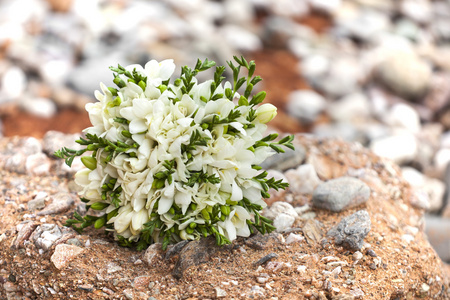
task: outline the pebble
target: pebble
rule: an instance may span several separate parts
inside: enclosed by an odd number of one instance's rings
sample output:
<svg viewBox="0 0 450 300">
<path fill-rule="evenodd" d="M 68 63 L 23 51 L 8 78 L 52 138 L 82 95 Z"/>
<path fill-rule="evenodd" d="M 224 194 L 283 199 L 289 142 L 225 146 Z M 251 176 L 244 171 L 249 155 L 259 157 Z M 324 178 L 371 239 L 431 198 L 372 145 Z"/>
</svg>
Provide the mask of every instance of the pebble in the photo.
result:
<svg viewBox="0 0 450 300">
<path fill-rule="evenodd" d="M 227 296 L 227 292 L 224 290 L 218 287 L 215 287 L 216 295 L 217 298 L 223 298 Z"/>
<path fill-rule="evenodd" d="M 357 206 L 366 202 L 370 196 L 370 188 L 361 180 L 351 177 L 341 177 L 339 178 L 330 180 L 326 182 L 319 184 L 314 191 L 312 200 L 315 207 L 328 210 L 335 212 L 339 212 L 349 208 Z"/>
<path fill-rule="evenodd" d="M 261 265 L 275 258 L 278 258 L 278 255 L 275 253 L 271 253 L 267 255 L 258 260 L 259 261 L 254 262 L 254 265 L 257 266 Z"/>
<path fill-rule="evenodd" d="M 392 160 L 399 165 L 408 163 L 414 159 L 418 151 L 418 146 L 417 141 L 414 135 L 410 133 L 404 133 L 398 134 L 376 139 L 371 142 L 369 147 L 373 152 L 379 156 L 387 158 Z"/>
<path fill-rule="evenodd" d="M 56 105 L 52 100 L 45 98 L 35 98 L 33 99 L 29 99 L 21 103 L 22 108 L 29 113 L 38 117 L 47 119 L 55 115 L 57 111 L 57 109 Z"/>
<path fill-rule="evenodd" d="M 356 93 L 348 94 L 327 106 L 327 112 L 330 117 L 335 121 L 340 122 L 347 121 L 351 122 L 357 120 L 364 120 L 370 117 L 371 113 L 371 109 L 370 104 L 368 97 L 364 94 L 358 92 Z"/>
<path fill-rule="evenodd" d="M 290 184 L 289 190 L 294 193 L 299 194 L 312 194 L 314 190 L 321 182 L 315 170 L 313 165 L 309 164 L 304 164 L 295 169 L 286 170 L 285 175 L 287 180 Z"/>
<path fill-rule="evenodd" d="M 55 247 L 55 250 L 50 259 L 53 264 L 56 268 L 60 270 L 64 268 L 69 262 L 75 258 L 84 251 L 83 249 L 74 245 L 60 244 Z"/>
<path fill-rule="evenodd" d="M 420 118 L 418 112 L 409 105 L 402 103 L 398 103 L 393 105 L 386 116 L 384 121 L 391 127 L 398 127 L 409 130 L 414 133 L 419 133 L 421 125 L 420 122 Z"/>
<path fill-rule="evenodd" d="M 377 66 L 376 75 L 379 81 L 398 95 L 405 98 L 414 100 L 424 96 L 429 86 L 431 79 L 431 69 L 430 65 L 423 61 L 410 51 L 392 51 L 388 57 Z"/>
<path fill-rule="evenodd" d="M 311 90 L 299 90 L 291 93 L 289 96 L 287 107 L 287 110 L 289 114 L 303 122 L 307 123 L 311 123 L 315 121 L 318 116 L 326 107 L 327 103 L 324 97 L 317 93 Z"/>
<path fill-rule="evenodd" d="M 152 266 L 156 263 L 161 260 L 162 250 L 162 244 L 160 243 L 154 243 L 147 248 L 143 256 L 143 258 L 142 260 L 148 264 L 150 266 Z"/>
<path fill-rule="evenodd" d="M 364 243 L 364 239 L 370 231 L 371 227 L 371 223 L 369 215 L 366 210 L 360 210 L 349 216 L 345 217 L 341 220 L 337 226 L 328 231 L 327 236 L 334 237 L 336 245 L 343 245 L 353 250 L 360 250 Z"/>
<path fill-rule="evenodd" d="M 272 169 L 280 171 L 284 171 L 293 168 L 295 168 L 300 165 L 305 159 L 306 155 L 306 151 L 304 147 L 296 144 L 294 149 L 296 150 L 286 149 L 285 153 L 278 153 L 266 159 L 261 165 L 262 168 L 267 170 Z"/>
<path fill-rule="evenodd" d="M 322 240 L 323 234 L 319 221 L 315 220 L 307 220 L 302 228 L 302 230 L 303 234 L 306 239 L 308 244 L 313 246 L 318 245 L 321 240 Z"/>
<path fill-rule="evenodd" d="M 277 232 L 281 232 L 292 227 L 298 215 L 294 208 L 288 202 L 277 201 L 272 204 L 272 206 L 268 207 L 263 210 L 263 215 L 268 218 L 273 220 L 273 226 L 277 227 Z"/>
<path fill-rule="evenodd" d="M 24 92 L 27 86 L 27 79 L 25 73 L 19 67 L 13 66 L 8 69 L 3 75 L 1 80 L 0 99 L 0 103 L 19 99 L 19 98 Z"/>
<path fill-rule="evenodd" d="M 32 211 L 39 210 L 45 207 L 45 197 L 47 196 L 41 197 L 37 197 L 36 195 L 35 199 L 30 200 L 27 204 L 28 208 L 28 210 Z M 45 195 L 47 194 L 45 193 L 44 193 Z"/>
<path fill-rule="evenodd" d="M 290 233 L 288 237 L 286 239 L 285 243 L 287 244 L 298 243 L 304 240 L 305 238 L 301 235 L 293 233 Z"/>
<path fill-rule="evenodd" d="M 41 211 L 37 213 L 38 216 L 42 216 L 64 212 L 71 208 L 75 201 L 71 194 L 61 192 L 52 197 L 53 199 L 52 203 L 48 205 Z"/>
<path fill-rule="evenodd" d="M 44 224 L 35 229 L 37 230 L 35 232 L 33 235 L 33 239 L 37 248 L 42 249 L 45 251 L 48 251 L 54 243 L 56 241 L 62 236 L 62 233 L 59 227 L 55 224 Z"/>
<path fill-rule="evenodd" d="M 148 289 L 149 284 L 151 281 L 151 277 L 149 276 L 140 276 L 135 278 L 132 285 L 133 287 L 134 288 L 138 290 L 144 290 Z"/>
<path fill-rule="evenodd" d="M 32 175 L 44 175 L 49 174 L 49 173 L 51 166 L 51 162 L 49 158 L 43 153 L 36 153 L 38 154 L 33 154 L 28 156 L 26 159 L 25 166 L 27 173 L 31 174 Z"/>
<path fill-rule="evenodd" d="M 352 254 L 353 261 L 357 261 L 362 259 L 363 258 L 363 254 L 359 251 L 355 251 L 357 252 L 354 252 L 353 256 Z"/>
<path fill-rule="evenodd" d="M 30 236 L 36 228 L 38 226 L 36 223 L 30 222 L 28 223 L 22 224 L 22 225 L 19 231 L 15 240 L 14 239 L 13 247 L 17 249 L 22 247 L 24 243 Z"/>
<path fill-rule="evenodd" d="M 107 268 L 106 270 L 108 274 L 111 274 L 121 271 L 123 268 L 117 264 L 113 262 L 111 262 L 107 264 L 106 268 Z"/>
<path fill-rule="evenodd" d="M 18 291 L 18 286 L 11 282 L 7 282 L 3 284 L 3 287 L 6 292 L 10 293 Z"/>
</svg>

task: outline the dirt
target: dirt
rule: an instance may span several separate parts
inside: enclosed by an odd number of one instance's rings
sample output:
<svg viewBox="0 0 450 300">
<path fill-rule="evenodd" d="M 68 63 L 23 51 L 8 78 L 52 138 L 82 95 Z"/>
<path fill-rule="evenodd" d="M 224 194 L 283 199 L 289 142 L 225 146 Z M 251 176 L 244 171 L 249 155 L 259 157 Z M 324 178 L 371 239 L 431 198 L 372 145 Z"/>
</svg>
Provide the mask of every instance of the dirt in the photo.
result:
<svg viewBox="0 0 450 300">
<path fill-rule="evenodd" d="M 83 252 L 58 270 L 50 259 L 55 251 L 55 243 L 48 251 L 40 253 L 35 244 L 26 240 L 20 250 L 12 247 L 17 236 L 16 226 L 22 222 L 47 223 L 61 225 L 72 216 L 73 206 L 67 211 L 46 216 L 37 216 L 27 209 L 27 204 L 40 190 L 52 195 L 73 189 L 71 178 L 51 175 L 34 177 L 16 174 L 0 170 L 3 191 L 0 196 L 0 240 L 0 284 L 0 299 L 6 299 L 6 288 L 16 291 L 8 294 L 9 299 L 45 299 L 215 299 L 222 295 L 224 299 L 412 299 L 420 298 L 433 299 L 449 299 L 449 269 L 442 262 L 426 240 L 423 230 L 423 211 L 411 205 L 412 190 L 400 176 L 398 167 L 388 161 L 382 160 L 360 146 L 332 140 L 316 140 L 297 135 L 297 141 L 307 149 L 307 159 L 313 156 L 321 165 L 321 179 L 325 180 L 345 174 L 353 169 L 367 170 L 363 179 L 373 191 L 367 203 L 340 213 L 334 213 L 313 208 L 315 218 L 321 225 L 315 229 L 320 237 L 289 244 L 282 241 L 289 236 L 290 232 L 274 235 L 268 241 L 254 242 L 255 237 L 238 239 L 229 247 L 215 250 L 207 262 L 192 266 L 185 270 L 180 280 L 174 277 L 180 257 L 175 256 L 168 260 L 162 258 L 165 253 L 159 252 L 148 264 L 143 252 L 118 246 L 110 236 L 101 231 L 88 229 L 81 235 L 75 234 L 71 235 L 79 241 Z M 355 252 L 334 244 L 333 240 L 326 237 L 326 232 L 338 224 L 342 218 L 362 209 L 366 209 L 371 218 L 372 228 L 365 240 L 366 244 L 361 250 L 362 258 L 356 263 L 353 258 Z M 293 207 L 311 204 L 311 195 L 297 195 L 287 192 L 280 201 L 291 199 Z M 306 236 L 306 224 L 311 227 L 311 220 L 303 220 L 299 217 L 293 225 L 293 233 Z M 411 243 L 401 238 L 411 226 L 420 229 Z M 268 255 L 275 257 L 259 265 L 255 262 Z M 198 248 L 197 256 L 202 256 L 202 251 Z M 64 244 L 68 240 L 56 242 Z"/>
</svg>

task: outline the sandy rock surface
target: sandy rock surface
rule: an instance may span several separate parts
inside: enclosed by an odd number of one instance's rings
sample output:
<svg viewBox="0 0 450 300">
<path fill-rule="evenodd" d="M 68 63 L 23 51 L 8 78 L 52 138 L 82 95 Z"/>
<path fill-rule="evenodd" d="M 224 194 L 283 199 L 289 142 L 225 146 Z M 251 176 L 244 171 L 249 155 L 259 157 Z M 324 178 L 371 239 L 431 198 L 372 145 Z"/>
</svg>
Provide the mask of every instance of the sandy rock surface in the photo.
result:
<svg viewBox="0 0 450 300">
<path fill-rule="evenodd" d="M 221 248 L 214 245 L 214 241 L 209 239 L 191 242 L 180 242 L 163 252 L 158 244 L 142 252 L 118 246 L 108 234 L 90 229 L 80 234 L 63 226 L 76 209 L 80 214 L 86 213 L 76 195 L 76 188 L 71 179 L 73 175 L 61 169 L 61 162 L 50 158 L 51 166 L 48 174 L 37 176 L 30 170 L 17 166 L 20 173 L 3 165 L 0 170 L 0 299 L 270 299 L 446 299 L 450 298 L 449 270 L 429 244 L 424 233 L 424 210 L 416 204 L 415 195 L 407 182 L 402 178 L 400 169 L 390 161 L 379 158 L 358 144 L 334 140 L 318 139 L 297 135 L 295 143 L 306 150 L 300 164 L 308 162 L 313 165 L 321 181 L 326 182 L 334 178 L 346 176 L 358 178 L 370 188 L 370 199 L 358 206 L 345 209 L 338 213 L 313 207 L 311 192 L 300 194 L 294 186 L 282 194 L 276 194 L 268 204 L 278 207 L 271 212 L 275 218 L 282 214 L 293 217 L 295 221 L 282 231 L 263 236 L 258 234 L 247 238 L 239 238 L 230 245 Z M 362 235 L 362 247 L 358 250 L 335 244 L 335 239 L 327 234 L 346 217 L 362 210 L 366 211 L 370 219 L 370 229 L 366 235 Z M 3 138 L 0 142 L 0 149 L 4 160 L 19 152 L 5 154 L 5 145 L 20 144 L 17 140 Z M 40 206 L 32 205 L 30 210 L 29 201 L 40 200 Z M 273 204 L 282 201 L 291 205 Z M 298 168 L 298 162 L 288 168 Z"/>
</svg>

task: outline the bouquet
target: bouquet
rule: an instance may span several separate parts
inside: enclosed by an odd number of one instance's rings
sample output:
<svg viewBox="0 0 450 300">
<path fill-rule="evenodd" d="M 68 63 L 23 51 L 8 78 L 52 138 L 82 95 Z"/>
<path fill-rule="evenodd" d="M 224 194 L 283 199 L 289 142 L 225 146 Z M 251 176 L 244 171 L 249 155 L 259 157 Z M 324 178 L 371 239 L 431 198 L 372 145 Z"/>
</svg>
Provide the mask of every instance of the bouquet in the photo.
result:
<svg viewBox="0 0 450 300">
<path fill-rule="evenodd" d="M 263 135 L 268 126 L 264 125 L 276 116 L 276 107 L 270 104 L 261 104 L 267 94 L 263 91 L 252 95 L 253 87 L 262 79 L 254 75 L 255 61 L 248 62 L 243 58 L 234 57 L 235 62 L 227 62 L 233 77 L 232 82 L 224 81 L 225 66 L 216 66 L 213 79 L 201 82 L 196 79 L 197 74 L 215 66 L 215 61 L 199 60 L 194 68 L 182 67 L 180 78 L 170 79 L 176 67 L 172 60 L 157 61 L 152 60 L 143 67 L 138 65 L 112 67 L 115 87 L 107 87 L 101 83 L 101 92 L 96 90 L 95 95 L 99 102 L 86 104 L 92 126 L 84 130 L 84 136 L 75 142 L 83 146 L 81 150 L 63 148 L 55 152 L 55 156 L 65 159 L 66 164 L 70 166 L 76 156 L 80 156 L 85 168 L 76 173 L 75 182 L 83 188 L 80 194 L 88 209 L 97 210 L 95 215 L 82 216 L 75 212 L 74 218 L 65 223 L 80 232 L 92 224 L 97 230 L 103 227 L 112 232 L 121 245 L 144 249 L 154 242 L 161 242 L 164 250 L 171 243 L 214 235 L 218 245 L 228 244 L 239 236 L 248 237 L 255 229 L 264 234 L 275 230 L 271 220 L 261 216 L 260 212 L 266 205 L 263 199 L 269 197 L 268 188 L 285 189 L 289 184 L 267 176 L 260 166 L 265 159 L 276 152 L 284 152 L 283 146 L 293 149 L 293 136 L 287 136 L 277 141 L 278 134 Z M 246 70 L 246 76 L 240 77 L 241 68 Z"/>
</svg>

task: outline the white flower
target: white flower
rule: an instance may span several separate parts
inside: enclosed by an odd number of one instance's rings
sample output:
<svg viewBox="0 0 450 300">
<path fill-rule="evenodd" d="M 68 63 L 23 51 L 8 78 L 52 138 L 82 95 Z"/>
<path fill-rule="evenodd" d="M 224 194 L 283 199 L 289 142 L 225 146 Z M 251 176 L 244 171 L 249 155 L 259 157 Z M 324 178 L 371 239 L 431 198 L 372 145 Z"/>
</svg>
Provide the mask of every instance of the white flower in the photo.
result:
<svg viewBox="0 0 450 300">
<path fill-rule="evenodd" d="M 246 100 L 237 102 L 241 97 L 230 82 L 216 84 L 217 78 L 199 83 L 196 77 L 183 72 L 180 78 L 170 81 L 175 68 L 173 60 L 169 59 L 159 62 L 151 60 L 145 66 L 133 65 L 115 68 L 118 88 L 109 88 L 101 84 L 101 91 L 94 92 L 98 102 L 85 105 L 92 125 L 84 131 L 90 143 L 87 154 L 94 153 L 93 157 L 84 159 L 87 166 L 95 170 L 85 169 L 76 172 L 75 181 L 82 189 L 80 195 L 88 200 L 88 205 L 98 202 L 106 204 L 98 206 L 108 213 L 108 227 L 117 238 L 136 242 L 151 235 L 141 235 L 142 230 L 152 228 L 151 239 L 145 243 L 167 241 L 174 242 L 184 239 L 191 240 L 200 238 L 205 232 L 217 234 L 218 241 L 225 237 L 231 242 L 238 236 L 246 237 L 250 235 L 248 220 L 253 220 L 256 210 L 266 206 L 262 196 L 266 187 L 262 183 L 257 166 L 275 152 L 269 146 L 261 146 L 267 125 L 276 115 L 276 107 L 266 103 L 257 108 L 252 104 L 246 105 Z"/>
<path fill-rule="evenodd" d="M 275 117 L 277 113 L 277 109 L 274 105 L 270 104 L 262 104 L 256 111 L 256 117 L 258 121 L 264 124 L 269 122 L 270 121 Z"/>
</svg>

